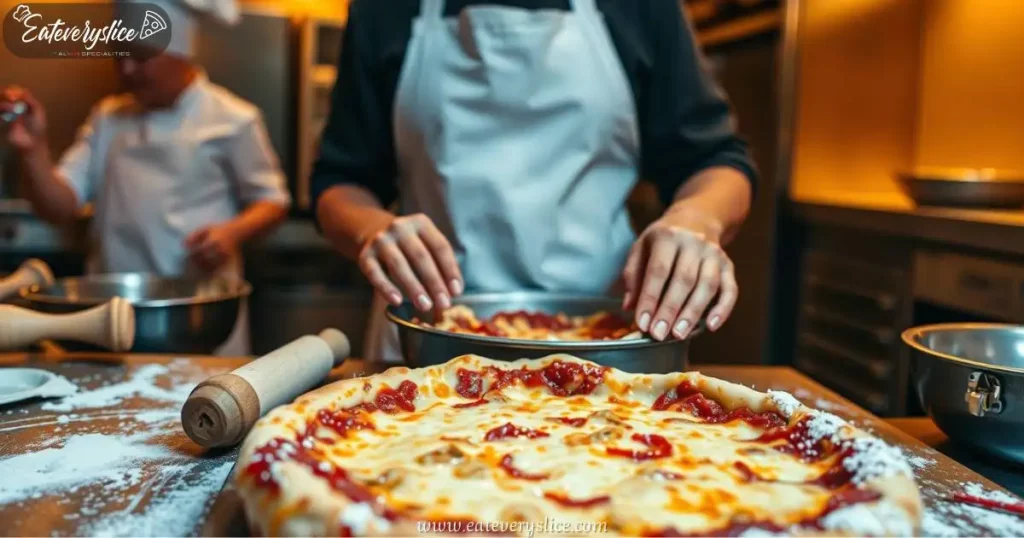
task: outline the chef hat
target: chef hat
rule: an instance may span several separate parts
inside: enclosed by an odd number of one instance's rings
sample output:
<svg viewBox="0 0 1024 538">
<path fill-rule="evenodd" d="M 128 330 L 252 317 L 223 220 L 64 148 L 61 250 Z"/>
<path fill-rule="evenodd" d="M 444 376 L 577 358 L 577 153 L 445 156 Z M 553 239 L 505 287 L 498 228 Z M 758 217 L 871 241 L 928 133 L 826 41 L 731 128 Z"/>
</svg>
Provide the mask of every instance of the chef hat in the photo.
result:
<svg viewBox="0 0 1024 538">
<path fill-rule="evenodd" d="M 154 5 L 162 9 L 169 17 L 168 25 L 171 32 L 170 40 L 165 53 L 191 59 L 195 55 L 194 47 L 196 39 L 197 26 L 197 16 L 207 16 L 215 21 L 228 26 L 236 24 L 241 17 L 236 0 L 119 0 L 118 5 L 135 4 L 145 4 Z"/>
</svg>

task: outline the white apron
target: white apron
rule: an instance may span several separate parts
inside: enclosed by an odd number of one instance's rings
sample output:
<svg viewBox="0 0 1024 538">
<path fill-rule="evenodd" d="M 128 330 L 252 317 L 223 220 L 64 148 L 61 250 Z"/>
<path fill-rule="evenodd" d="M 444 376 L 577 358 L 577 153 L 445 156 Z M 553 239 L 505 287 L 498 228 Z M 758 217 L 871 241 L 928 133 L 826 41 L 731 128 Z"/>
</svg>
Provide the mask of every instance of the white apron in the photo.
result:
<svg viewBox="0 0 1024 538">
<path fill-rule="evenodd" d="M 457 19 L 443 19 L 444 0 L 421 0 L 421 14 L 414 24 L 395 100 L 395 120 L 401 214 L 422 212 L 431 218 L 455 249 L 468 292 L 535 289 L 601 294 L 615 283 L 634 239 L 625 203 L 637 180 L 639 140 L 635 106 L 628 80 L 594 0 L 572 0 L 572 12 L 488 6 L 467 7 Z M 366 358 L 391 362 L 401 361 L 395 328 L 383 317 L 383 301 L 377 298 L 368 333 Z"/>
<path fill-rule="evenodd" d="M 88 273 L 146 272 L 164 276 L 199 275 L 199 270 L 188 265 L 188 253 L 183 242 L 191 232 L 204 226 L 229 220 L 237 213 L 232 201 L 211 199 L 208 203 L 197 204 L 186 195 L 204 187 L 196 183 L 209 177 L 195 167 L 207 165 L 211 157 L 200 154 L 200 143 L 194 138 L 164 137 L 158 134 L 146 135 L 144 126 L 141 130 L 124 132 L 112 141 L 108 154 L 102 195 L 97 197 L 93 228 L 95 243 L 87 268 Z M 247 307 L 244 303 L 230 339 L 216 353 L 223 356 L 246 356 L 250 354 L 247 314 Z M 218 276 L 242 279 L 243 269 L 240 257 L 236 256 L 220 271 Z"/>
</svg>

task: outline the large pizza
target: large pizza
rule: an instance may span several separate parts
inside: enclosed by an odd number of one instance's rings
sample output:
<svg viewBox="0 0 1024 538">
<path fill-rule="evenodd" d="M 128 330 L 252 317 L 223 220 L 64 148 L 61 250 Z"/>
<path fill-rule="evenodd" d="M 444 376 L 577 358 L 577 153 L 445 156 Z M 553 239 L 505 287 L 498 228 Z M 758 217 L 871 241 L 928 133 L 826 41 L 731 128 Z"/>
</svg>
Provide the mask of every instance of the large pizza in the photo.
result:
<svg viewBox="0 0 1024 538">
<path fill-rule="evenodd" d="M 412 320 L 420 325 L 454 333 L 527 340 L 573 341 L 615 340 L 641 338 L 641 334 L 635 325 L 607 311 L 601 311 L 588 315 L 571 316 L 564 313 L 553 314 L 520 310 L 499 312 L 482 320 L 471 307 L 464 305 L 457 305 L 442 311 L 434 322 L 428 322 L 417 319 Z"/>
<path fill-rule="evenodd" d="M 806 408 L 787 393 L 758 391 L 699 374 L 635 375 L 560 354 L 543 359 L 502 362 L 463 355 L 441 366 L 416 369 L 397 367 L 372 377 L 344 380 L 308 394 L 260 419 L 244 443 L 234 477 L 253 531 L 268 535 L 312 536 L 457 534 L 722 536 L 809 535 L 913 535 L 921 516 L 921 503 L 911 472 L 900 451 L 827 413 Z"/>
</svg>

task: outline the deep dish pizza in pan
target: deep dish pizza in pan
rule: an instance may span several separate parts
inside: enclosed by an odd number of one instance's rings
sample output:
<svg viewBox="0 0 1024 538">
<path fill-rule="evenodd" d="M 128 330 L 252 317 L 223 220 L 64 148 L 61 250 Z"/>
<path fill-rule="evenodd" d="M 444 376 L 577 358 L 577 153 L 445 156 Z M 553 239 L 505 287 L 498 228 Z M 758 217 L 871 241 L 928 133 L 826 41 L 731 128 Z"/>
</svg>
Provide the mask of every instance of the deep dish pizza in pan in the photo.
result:
<svg viewBox="0 0 1024 538">
<path fill-rule="evenodd" d="M 439 318 L 432 323 L 416 319 L 412 322 L 419 325 L 455 333 L 526 340 L 570 341 L 616 340 L 638 338 L 642 337 L 635 325 L 609 312 L 603 311 L 584 316 L 571 316 L 564 313 L 551 314 L 521 310 L 499 312 L 485 319 L 480 319 L 471 307 L 464 305 L 456 305 L 441 312 Z"/>
<path fill-rule="evenodd" d="M 474 356 L 459 357 L 443 365 L 411 370 L 400 366 L 375 376 L 341 381 L 306 395 L 259 420 L 242 447 L 234 478 L 253 531 L 268 535 L 313 536 L 513 533 L 522 535 L 589 534 L 670 536 L 859 535 L 913 535 L 921 519 L 921 502 L 909 468 L 900 451 L 825 412 L 808 409 L 785 392 L 764 393 L 696 373 L 633 375 L 560 354 L 539 360 L 500 362 Z"/>
</svg>

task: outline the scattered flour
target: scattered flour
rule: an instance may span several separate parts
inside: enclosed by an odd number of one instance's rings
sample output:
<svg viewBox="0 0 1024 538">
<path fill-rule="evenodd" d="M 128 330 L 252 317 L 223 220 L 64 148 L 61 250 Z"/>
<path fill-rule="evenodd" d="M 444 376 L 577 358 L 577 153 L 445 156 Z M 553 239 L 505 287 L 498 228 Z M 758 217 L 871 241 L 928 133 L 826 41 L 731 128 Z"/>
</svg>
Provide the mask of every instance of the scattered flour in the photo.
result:
<svg viewBox="0 0 1024 538">
<path fill-rule="evenodd" d="M 824 517 L 821 522 L 825 530 L 851 534 L 857 536 L 913 536 L 913 525 L 904 512 L 888 502 L 880 502 L 872 504 L 853 504 L 835 511 Z"/>
<path fill-rule="evenodd" d="M 789 393 L 782 391 L 767 390 L 767 393 L 769 397 L 774 403 L 778 411 L 783 417 L 787 419 L 791 418 L 796 411 L 801 407 L 801 403 Z"/>
<path fill-rule="evenodd" d="M 232 467 L 233 462 L 225 462 L 203 475 L 201 479 L 185 490 L 175 489 L 163 494 L 155 492 L 155 501 L 148 505 L 143 513 L 115 513 L 101 519 L 82 530 L 81 535 L 101 537 L 128 536 L 184 536 L 192 534 L 194 525 L 205 514 L 212 492 L 218 491 L 224 483 Z"/>
<path fill-rule="evenodd" d="M 839 430 L 847 425 L 845 421 L 834 415 L 829 413 L 818 411 L 813 411 L 807 423 L 807 428 L 809 440 L 815 442 L 823 439 L 827 439 L 833 442 L 839 442 Z"/>
<path fill-rule="evenodd" d="M 103 483 L 107 487 L 118 487 L 127 485 L 125 480 L 131 469 L 146 461 L 162 459 L 176 455 L 164 446 L 144 444 L 141 437 L 126 437 L 98 434 L 74 435 L 66 439 L 63 446 L 26 453 L 0 460 L 0 476 L 5 477 L 0 483 L 0 504 L 26 498 L 33 494 L 56 491 L 76 485 L 92 483 Z"/>
<path fill-rule="evenodd" d="M 945 494 L 946 488 L 925 487 L 922 491 L 927 508 L 923 516 L 921 531 L 923 536 L 944 538 L 951 537 L 998 536 L 1000 537 L 1024 536 L 1024 518 L 1016 515 L 954 501 Z M 963 483 L 959 485 L 966 494 L 1005 502 L 1021 502 L 1018 498 L 1000 491 L 987 490 L 979 483 Z"/>
<path fill-rule="evenodd" d="M 854 449 L 854 453 L 843 461 L 843 465 L 852 475 L 852 480 L 856 485 L 877 478 L 899 475 L 912 476 L 912 471 L 899 449 L 889 445 L 878 439 L 864 437 L 853 440 L 852 445 Z"/>
<path fill-rule="evenodd" d="M 188 361 L 182 360 L 163 365 L 153 364 L 140 367 L 125 381 L 107 384 L 39 406 L 44 410 L 61 413 L 56 415 L 6 420 L 0 432 L 53 425 L 56 433 L 30 446 L 24 453 L 0 459 L 0 506 L 7 503 L 25 503 L 48 497 L 47 501 L 67 506 L 63 519 L 75 526 L 74 535 L 116 536 L 179 536 L 191 534 L 215 494 L 224 483 L 234 462 L 210 462 L 195 458 L 177 446 L 188 442 L 178 423 L 180 408 L 203 372 L 194 369 Z M 143 409 L 127 408 L 119 404 L 130 398 L 144 399 L 160 405 Z M 94 421 L 106 424 L 97 430 Z M 72 430 L 70 435 L 60 429 Z"/>
<path fill-rule="evenodd" d="M 964 483 L 964 493 L 973 496 L 994 501 L 1006 503 L 1020 503 L 1021 499 L 1002 491 L 992 490 L 987 490 L 982 484 L 974 482 Z"/>
<path fill-rule="evenodd" d="M 184 401 L 191 391 L 194 384 L 175 384 L 169 390 L 155 385 L 156 378 L 172 373 L 172 367 L 160 364 L 148 364 L 137 369 L 129 380 L 118 383 L 111 384 L 89 391 L 81 392 L 64 398 L 57 402 L 46 402 L 40 408 L 49 411 L 71 411 L 75 410 L 107 407 L 121 403 L 125 399 L 131 397 L 141 397 L 150 400 L 176 402 Z"/>
<path fill-rule="evenodd" d="M 902 452 L 902 456 L 911 467 L 916 470 L 922 470 L 936 464 L 936 460 L 922 456 L 917 455 L 905 449 Z"/>
</svg>

